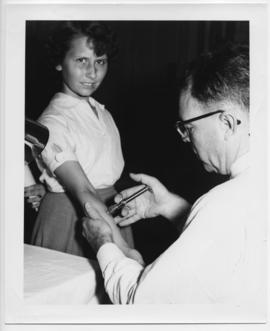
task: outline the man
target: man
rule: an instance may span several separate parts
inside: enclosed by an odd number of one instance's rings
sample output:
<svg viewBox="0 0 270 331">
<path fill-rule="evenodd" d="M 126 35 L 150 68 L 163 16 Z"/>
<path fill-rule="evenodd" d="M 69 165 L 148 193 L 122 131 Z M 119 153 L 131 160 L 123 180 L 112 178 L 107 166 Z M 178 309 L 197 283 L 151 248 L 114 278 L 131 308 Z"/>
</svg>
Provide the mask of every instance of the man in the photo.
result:
<svg viewBox="0 0 270 331">
<path fill-rule="evenodd" d="M 264 236 L 261 218 L 257 219 L 260 208 L 260 200 L 253 191 L 254 180 L 250 174 L 249 161 L 250 131 L 249 120 L 249 57 L 247 48 L 238 46 L 228 46 L 216 52 L 202 56 L 189 68 L 181 90 L 179 106 L 179 120 L 176 124 L 176 128 L 184 142 L 188 142 L 206 170 L 223 174 L 230 175 L 230 180 L 214 188 L 198 199 L 191 208 L 186 200 L 170 192 L 155 178 L 143 174 L 131 175 L 134 180 L 149 185 L 151 191 L 145 193 L 131 202 L 122 210 L 122 217 L 115 220 L 123 226 L 141 219 L 162 215 L 176 224 L 181 217 L 187 217 L 184 230 L 176 241 L 150 265 L 144 267 L 135 261 L 127 258 L 113 242 L 110 228 L 99 215 L 89 210 L 92 219 L 84 219 L 84 234 L 97 253 L 97 258 L 104 277 L 106 291 L 113 303 L 148 303 L 211 304 L 215 303 L 237 305 L 260 302 L 263 289 L 261 278 L 262 265 L 261 260 L 264 250 Z M 114 199 L 118 202 L 138 190 L 141 186 L 125 190 Z"/>
</svg>

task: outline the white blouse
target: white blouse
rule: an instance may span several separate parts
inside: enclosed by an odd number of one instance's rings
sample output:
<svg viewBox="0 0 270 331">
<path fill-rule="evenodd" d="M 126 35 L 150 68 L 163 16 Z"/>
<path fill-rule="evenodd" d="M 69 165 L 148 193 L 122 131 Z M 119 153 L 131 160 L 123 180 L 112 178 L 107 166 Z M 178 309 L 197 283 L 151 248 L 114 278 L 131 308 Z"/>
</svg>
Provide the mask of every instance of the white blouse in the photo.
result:
<svg viewBox="0 0 270 331">
<path fill-rule="evenodd" d="M 63 93 L 57 93 L 52 99 L 48 106 L 37 121 L 49 128 L 49 140 L 42 154 L 38 164 L 42 172 L 40 180 L 47 184 L 49 191 L 54 192 L 65 192 L 64 187 L 59 183 L 54 174 L 55 170 L 66 161 L 74 160 L 79 162 L 89 180 L 96 189 L 105 188 L 112 185 L 119 179 L 124 167 L 124 162 L 122 152 L 119 132 L 111 115 L 102 105 L 90 97 L 89 102 L 75 98 Z M 93 109 L 97 111 L 98 117 L 94 113 Z"/>
</svg>

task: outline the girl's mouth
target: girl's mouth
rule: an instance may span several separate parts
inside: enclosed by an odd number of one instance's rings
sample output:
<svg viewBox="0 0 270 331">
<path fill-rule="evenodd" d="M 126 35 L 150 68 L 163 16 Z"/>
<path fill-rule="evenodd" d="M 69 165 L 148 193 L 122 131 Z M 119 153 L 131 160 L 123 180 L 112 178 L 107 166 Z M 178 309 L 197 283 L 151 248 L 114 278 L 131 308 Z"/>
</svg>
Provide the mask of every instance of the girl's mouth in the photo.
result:
<svg viewBox="0 0 270 331">
<path fill-rule="evenodd" d="M 84 87 L 88 87 L 89 89 L 89 87 L 94 88 L 96 85 L 96 83 L 93 83 L 83 82 L 81 83 Z"/>
</svg>

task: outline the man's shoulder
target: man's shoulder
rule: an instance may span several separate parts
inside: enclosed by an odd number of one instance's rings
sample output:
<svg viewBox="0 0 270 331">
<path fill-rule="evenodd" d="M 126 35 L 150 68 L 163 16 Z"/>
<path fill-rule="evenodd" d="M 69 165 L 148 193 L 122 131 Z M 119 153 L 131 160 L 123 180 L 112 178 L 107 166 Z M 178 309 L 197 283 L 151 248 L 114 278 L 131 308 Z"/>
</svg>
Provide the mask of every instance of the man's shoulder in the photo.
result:
<svg viewBox="0 0 270 331">
<path fill-rule="evenodd" d="M 246 172 L 234 178 L 228 180 L 223 183 L 218 185 L 214 187 L 203 196 L 207 199 L 213 200 L 217 202 L 221 200 L 221 201 L 228 200 L 228 201 L 235 200 L 243 200 L 248 199 L 246 198 L 250 196 L 250 190 L 249 171 L 244 171 Z"/>
<path fill-rule="evenodd" d="M 250 193 L 249 177 L 245 174 L 235 178 L 231 179 L 213 188 L 202 196 L 193 204 L 192 209 L 190 215 L 192 219 L 195 217 L 204 217 L 210 221 L 211 219 L 215 219 L 215 223 L 219 219 L 226 217 L 229 219 L 233 219 L 236 214 L 242 213 L 243 210 L 248 212 L 249 207 L 252 201 L 252 196 Z"/>
</svg>

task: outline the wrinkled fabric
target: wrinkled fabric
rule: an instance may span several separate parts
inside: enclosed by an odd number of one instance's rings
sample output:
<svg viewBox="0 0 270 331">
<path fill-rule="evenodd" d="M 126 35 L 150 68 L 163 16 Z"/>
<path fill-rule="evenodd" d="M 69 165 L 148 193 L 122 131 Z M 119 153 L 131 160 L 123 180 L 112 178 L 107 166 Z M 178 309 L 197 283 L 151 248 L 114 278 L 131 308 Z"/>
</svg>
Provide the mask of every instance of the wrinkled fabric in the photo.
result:
<svg viewBox="0 0 270 331">
<path fill-rule="evenodd" d="M 263 209 L 263 200 L 260 195 L 260 191 L 256 189 L 256 179 L 251 175 L 247 161 L 248 157 L 244 156 L 233 165 L 232 177 L 229 181 L 217 186 L 198 199 L 192 207 L 183 232 L 175 242 L 151 264 L 144 269 L 135 261 L 126 258 L 116 245 L 109 243 L 102 246 L 99 250 L 97 256 L 104 278 L 105 288 L 113 303 L 118 304 L 142 303 L 177 304 L 222 304 L 237 308 L 247 304 L 252 306 L 251 313 L 263 304 L 266 291 L 265 267 L 266 237 L 265 220 L 261 217 Z"/>
<path fill-rule="evenodd" d="M 124 167 L 124 163 L 121 146 L 120 138 L 118 130 L 110 113 L 99 103 L 90 97 L 89 102 L 72 97 L 63 93 L 57 93 L 53 98 L 48 106 L 37 121 L 49 128 L 49 140 L 38 162 L 39 167 L 42 173 L 40 180 L 46 183 L 49 191 L 54 192 L 65 192 L 64 188 L 57 180 L 54 174 L 55 169 L 67 161 L 78 161 L 83 169 L 88 179 L 96 189 L 105 188 L 114 184 L 120 177 Z M 97 111 L 98 117 L 95 115 L 93 109 Z"/>
</svg>

